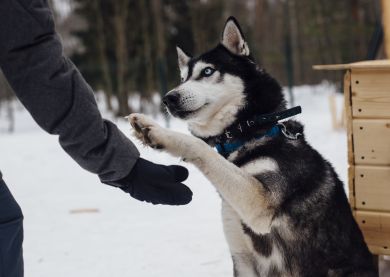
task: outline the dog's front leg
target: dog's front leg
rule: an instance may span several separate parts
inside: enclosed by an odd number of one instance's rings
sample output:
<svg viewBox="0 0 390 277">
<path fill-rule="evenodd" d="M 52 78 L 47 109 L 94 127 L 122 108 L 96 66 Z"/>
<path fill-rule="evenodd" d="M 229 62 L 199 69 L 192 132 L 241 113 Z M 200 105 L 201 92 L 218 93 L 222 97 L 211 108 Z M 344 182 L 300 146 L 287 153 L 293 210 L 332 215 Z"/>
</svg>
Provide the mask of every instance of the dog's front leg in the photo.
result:
<svg viewBox="0 0 390 277">
<path fill-rule="evenodd" d="M 160 149 L 165 151 L 197 166 L 216 188 L 223 198 L 234 208 L 246 225 L 252 228 L 254 232 L 265 233 L 269 231 L 272 216 L 270 208 L 269 198 L 263 185 L 255 178 L 246 172 L 225 159 L 204 142 L 198 138 L 162 128 L 149 118 L 141 114 L 132 114 L 129 119 L 135 131 L 135 135 L 146 144 L 152 147 Z"/>
</svg>

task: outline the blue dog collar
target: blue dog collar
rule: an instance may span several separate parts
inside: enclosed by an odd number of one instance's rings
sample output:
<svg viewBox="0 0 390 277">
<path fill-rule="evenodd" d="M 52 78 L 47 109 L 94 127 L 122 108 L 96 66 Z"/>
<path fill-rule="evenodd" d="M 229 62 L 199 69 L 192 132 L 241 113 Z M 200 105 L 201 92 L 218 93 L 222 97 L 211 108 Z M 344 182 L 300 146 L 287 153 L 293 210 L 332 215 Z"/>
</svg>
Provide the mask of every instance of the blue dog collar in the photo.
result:
<svg viewBox="0 0 390 277">
<path fill-rule="evenodd" d="M 228 155 L 233 152 L 235 151 L 246 143 L 248 141 L 243 141 L 239 140 L 230 143 L 226 143 L 216 144 L 216 146 L 215 147 L 219 154 L 224 155 Z M 281 131 L 280 126 L 281 125 L 274 125 L 273 127 L 264 134 L 254 138 L 256 139 L 260 139 L 264 137 L 275 137 L 279 135 Z"/>
</svg>

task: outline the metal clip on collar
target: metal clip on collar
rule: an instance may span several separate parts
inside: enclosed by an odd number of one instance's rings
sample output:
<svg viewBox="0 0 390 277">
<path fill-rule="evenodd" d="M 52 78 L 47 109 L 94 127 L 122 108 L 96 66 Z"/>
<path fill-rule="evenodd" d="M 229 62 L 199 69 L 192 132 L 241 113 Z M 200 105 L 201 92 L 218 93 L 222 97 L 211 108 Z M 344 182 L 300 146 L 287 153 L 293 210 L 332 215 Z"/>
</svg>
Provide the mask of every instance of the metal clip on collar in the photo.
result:
<svg viewBox="0 0 390 277">
<path fill-rule="evenodd" d="M 303 135 L 301 133 L 297 133 L 293 134 L 287 130 L 286 126 L 282 123 L 279 122 L 277 125 L 279 126 L 282 133 L 285 137 L 292 140 L 296 140 L 301 136 Z"/>
</svg>

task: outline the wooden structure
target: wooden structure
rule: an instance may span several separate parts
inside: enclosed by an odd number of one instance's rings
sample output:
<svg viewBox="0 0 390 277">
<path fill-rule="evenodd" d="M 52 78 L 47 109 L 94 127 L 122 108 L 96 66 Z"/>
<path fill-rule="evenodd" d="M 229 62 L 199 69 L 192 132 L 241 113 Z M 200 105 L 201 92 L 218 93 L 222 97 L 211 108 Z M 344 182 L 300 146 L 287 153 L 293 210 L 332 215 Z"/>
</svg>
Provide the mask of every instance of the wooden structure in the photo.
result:
<svg viewBox="0 0 390 277">
<path fill-rule="evenodd" d="M 386 0 L 381 0 L 382 18 L 382 23 L 384 34 L 384 47 L 385 53 L 387 58 L 390 58 L 390 1 Z"/>
<path fill-rule="evenodd" d="M 374 61 L 367 61 L 349 64 L 333 65 L 324 65 L 314 66 L 314 69 L 323 70 L 345 70 L 344 87 L 348 142 L 349 184 L 349 200 L 355 217 L 364 235 L 367 244 L 372 253 L 378 255 L 390 255 L 390 60 L 378 60 Z"/>
</svg>

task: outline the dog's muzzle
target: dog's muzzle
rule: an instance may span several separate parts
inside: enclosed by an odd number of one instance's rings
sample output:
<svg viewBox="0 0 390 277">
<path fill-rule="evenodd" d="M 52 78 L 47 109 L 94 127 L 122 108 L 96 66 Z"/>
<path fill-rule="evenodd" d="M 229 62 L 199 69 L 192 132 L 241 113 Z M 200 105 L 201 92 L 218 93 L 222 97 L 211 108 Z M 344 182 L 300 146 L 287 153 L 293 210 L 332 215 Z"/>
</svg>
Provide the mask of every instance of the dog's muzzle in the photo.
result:
<svg viewBox="0 0 390 277">
<path fill-rule="evenodd" d="M 192 115 L 201 109 L 202 107 L 198 109 L 194 110 L 189 110 L 183 109 L 182 104 L 182 100 L 181 94 L 177 91 L 170 91 L 164 96 L 162 100 L 165 105 L 168 109 L 172 116 L 177 117 L 182 119 L 186 119 L 191 115 Z"/>
</svg>

